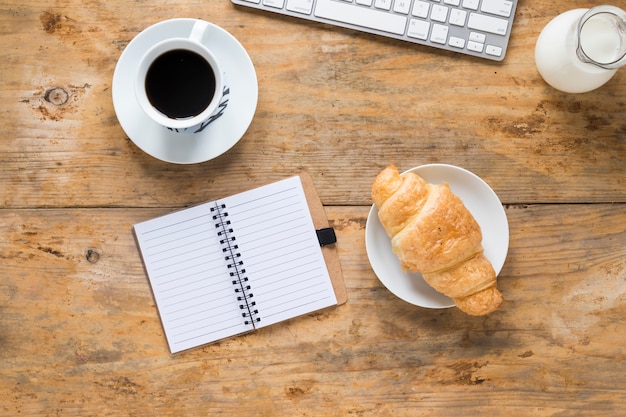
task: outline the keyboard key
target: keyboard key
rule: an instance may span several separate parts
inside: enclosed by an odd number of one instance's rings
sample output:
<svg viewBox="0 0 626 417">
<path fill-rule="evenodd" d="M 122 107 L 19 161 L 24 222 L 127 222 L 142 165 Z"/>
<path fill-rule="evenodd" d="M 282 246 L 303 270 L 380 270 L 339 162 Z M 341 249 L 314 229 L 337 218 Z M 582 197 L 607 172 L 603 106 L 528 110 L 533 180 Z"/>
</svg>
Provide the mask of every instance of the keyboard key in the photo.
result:
<svg viewBox="0 0 626 417">
<path fill-rule="evenodd" d="M 462 3 L 462 7 L 465 8 L 473 10 L 478 10 L 479 2 L 479 0 L 463 0 Z"/>
<path fill-rule="evenodd" d="M 500 57 L 502 54 L 503 49 L 500 47 L 495 46 L 491 45 L 487 45 L 485 49 L 485 53 L 489 55 Z"/>
<path fill-rule="evenodd" d="M 472 41 L 468 41 L 467 45 L 467 49 L 471 51 L 478 52 L 482 52 L 483 50 L 484 44 Z"/>
<path fill-rule="evenodd" d="M 460 26 L 465 26 L 466 19 L 467 15 L 467 12 L 463 10 L 455 9 L 451 9 L 450 14 L 449 22 L 451 25 Z"/>
<path fill-rule="evenodd" d="M 447 40 L 447 36 L 449 28 L 448 26 L 436 24 L 433 24 L 433 29 L 431 33 L 430 40 L 432 42 L 440 44 L 446 44 Z"/>
<path fill-rule="evenodd" d="M 507 0 L 483 0 L 480 9 L 483 12 L 492 14 L 504 17 L 509 17 L 511 14 L 513 3 Z"/>
<path fill-rule="evenodd" d="M 425 18 L 427 19 L 430 6 L 430 4 L 424 1 L 418 0 L 416 0 L 413 6 L 412 12 L 411 14 L 416 17 Z"/>
<path fill-rule="evenodd" d="M 448 42 L 449 45 L 461 49 L 465 47 L 465 39 L 451 36 Z"/>
<path fill-rule="evenodd" d="M 438 22 L 445 23 L 447 19 L 448 11 L 449 10 L 447 7 L 439 5 L 433 5 L 432 11 L 430 16 L 431 20 Z"/>
<path fill-rule="evenodd" d="M 336 21 L 374 29 L 399 35 L 404 34 L 407 22 L 407 17 L 373 9 L 369 9 L 361 7 L 355 7 L 349 4 L 340 3 L 332 0 L 318 0 L 314 12 L 315 16 L 324 18 Z"/>
<path fill-rule="evenodd" d="M 471 41 L 477 42 L 480 43 L 485 43 L 486 37 L 486 35 L 482 33 L 474 32 L 470 32 L 469 39 Z"/>
<path fill-rule="evenodd" d="M 472 29 L 500 35 L 505 35 L 508 27 L 508 21 L 504 19 L 483 15 L 475 13 L 470 13 L 467 25 L 468 28 Z"/>
<path fill-rule="evenodd" d="M 393 10 L 397 13 L 407 14 L 409 13 L 410 5 L 411 4 L 410 0 L 395 0 Z"/>
<path fill-rule="evenodd" d="M 311 14 L 313 5 L 313 0 L 287 0 L 286 9 L 290 11 L 306 14 L 308 15 Z"/>
<path fill-rule="evenodd" d="M 284 0 L 263 0 L 263 4 L 266 6 L 272 7 L 276 8 L 281 9 L 284 7 Z"/>
<path fill-rule="evenodd" d="M 375 0 L 374 6 L 379 9 L 386 10 L 390 10 L 391 8 L 391 0 Z"/>
<path fill-rule="evenodd" d="M 422 40 L 427 40 L 430 28 L 430 22 L 416 19 L 411 19 L 409 25 L 408 31 L 407 32 L 407 36 Z"/>
</svg>

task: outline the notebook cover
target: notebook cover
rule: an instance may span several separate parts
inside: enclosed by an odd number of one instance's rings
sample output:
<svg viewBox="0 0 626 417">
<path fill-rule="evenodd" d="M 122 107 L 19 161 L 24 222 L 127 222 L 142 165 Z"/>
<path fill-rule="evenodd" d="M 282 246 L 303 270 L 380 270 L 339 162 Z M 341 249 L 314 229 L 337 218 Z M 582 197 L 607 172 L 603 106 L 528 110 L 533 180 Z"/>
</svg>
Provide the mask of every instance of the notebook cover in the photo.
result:
<svg viewBox="0 0 626 417">
<path fill-rule="evenodd" d="M 337 305 L 344 304 L 347 300 L 347 292 L 345 286 L 337 249 L 336 244 L 323 246 L 321 248 L 328 270 L 330 276 L 337 301 Z M 301 180 L 313 222 L 316 229 L 320 229 L 329 227 L 329 223 L 323 205 L 314 185 L 311 175 L 304 171 L 298 174 Z"/>
</svg>

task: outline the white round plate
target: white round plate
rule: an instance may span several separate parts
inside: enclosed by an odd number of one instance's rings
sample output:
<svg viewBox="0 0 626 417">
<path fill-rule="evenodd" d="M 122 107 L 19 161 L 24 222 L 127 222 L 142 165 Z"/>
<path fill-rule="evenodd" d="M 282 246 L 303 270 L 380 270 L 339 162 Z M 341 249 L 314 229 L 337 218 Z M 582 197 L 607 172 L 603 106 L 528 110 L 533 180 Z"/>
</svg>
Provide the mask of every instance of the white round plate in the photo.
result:
<svg viewBox="0 0 626 417">
<path fill-rule="evenodd" d="M 143 53 L 156 43 L 169 38 L 188 36 L 196 20 L 183 18 L 163 21 L 153 25 L 140 32 L 127 46 L 120 56 L 114 72 L 112 93 L 115 112 L 122 127 L 130 139 L 142 150 L 153 157 L 168 162 L 182 164 L 190 164 L 204 162 L 217 157 L 227 151 L 240 140 L 248 128 L 255 113 L 258 97 L 258 85 L 255 69 L 245 49 L 230 33 L 211 23 L 205 35 L 205 44 L 216 56 L 229 80 L 230 96 L 228 105 L 223 115 L 199 133 L 176 133 L 161 126 L 148 117 L 141 109 L 135 97 L 133 84 L 135 69 Z"/>
<path fill-rule="evenodd" d="M 457 195 L 472 214 L 482 229 L 483 238 L 482 242 L 486 257 L 490 260 L 497 274 L 501 271 L 507 255 L 509 242 L 509 232 L 508 223 L 503 206 L 494 191 L 480 178 L 471 172 L 459 167 L 443 164 L 431 164 L 417 167 L 406 171 L 416 173 L 429 183 L 438 184 L 448 183 L 453 193 Z M 381 282 L 395 295 L 405 301 L 418 306 L 429 308 L 446 308 L 454 306 L 453 300 L 436 291 L 425 282 L 421 274 L 403 271 L 400 262 L 392 250 L 390 240 L 379 220 L 377 207 L 372 206 L 366 224 L 366 250 L 371 266 Z"/>
</svg>

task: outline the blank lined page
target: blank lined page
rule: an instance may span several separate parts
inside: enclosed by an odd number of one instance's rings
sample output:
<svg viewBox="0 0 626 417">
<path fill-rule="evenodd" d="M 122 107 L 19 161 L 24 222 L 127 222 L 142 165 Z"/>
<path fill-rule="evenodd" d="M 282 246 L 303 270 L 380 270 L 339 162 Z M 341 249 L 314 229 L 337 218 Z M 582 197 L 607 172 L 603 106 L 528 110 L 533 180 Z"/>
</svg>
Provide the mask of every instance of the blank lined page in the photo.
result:
<svg viewBox="0 0 626 417">
<path fill-rule="evenodd" d="M 337 304 L 331 281 L 317 237 L 300 178 L 293 177 L 269 185 L 220 200 L 225 205 L 247 275 L 260 320 L 255 327 L 262 327 Z"/>
<path fill-rule="evenodd" d="M 199 206 L 193 207 L 135 225 L 134 229 L 161 318 L 170 350 L 174 353 L 251 330 L 253 326 L 245 324 L 234 287 L 228 273 L 223 253 L 219 243 L 210 202 Z"/>
</svg>

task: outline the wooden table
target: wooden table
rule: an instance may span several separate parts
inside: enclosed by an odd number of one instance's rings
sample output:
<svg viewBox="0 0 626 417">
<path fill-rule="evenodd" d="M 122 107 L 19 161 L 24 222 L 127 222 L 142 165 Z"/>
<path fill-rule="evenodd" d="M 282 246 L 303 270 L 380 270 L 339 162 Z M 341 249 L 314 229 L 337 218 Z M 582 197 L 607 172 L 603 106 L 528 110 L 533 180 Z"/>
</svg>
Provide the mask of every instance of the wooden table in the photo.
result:
<svg viewBox="0 0 626 417">
<path fill-rule="evenodd" d="M 626 395 L 626 349 L 626 69 L 595 92 L 579 95 L 559 93 L 543 83 L 534 66 L 534 43 L 542 27 L 555 15 L 574 7 L 591 7 L 594 2 L 520 0 L 508 55 L 500 64 L 345 30 L 237 8 L 227 0 L 23 2 L 8 0 L 0 8 L 0 86 L 0 414 L 7 416 L 401 416 L 557 416 L 622 416 Z M 289 176 L 304 169 L 311 175 L 338 236 L 338 249 L 349 299 L 345 305 L 174 356 L 170 355 L 131 231 L 133 223 Z M 405 169 L 428 163 L 448 163 L 469 169 L 490 184 L 504 204 L 510 227 L 510 248 L 498 282 L 506 300 L 502 310 L 483 318 L 470 317 L 455 309 L 425 309 L 408 304 L 390 293 L 374 275 L 365 252 L 364 229 L 371 202 L 370 185 L 380 169 L 392 162 Z M 256 114 L 244 138 L 226 154 L 208 162 L 189 165 L 167 164 L 144 153 L 123 133 L 111 100 L 112 77 L 117 60 L 129 41 L 148 25 L 173 17 L 197 17 L 213 22 L 233 34 L 246 48 L 258 72 L 259 98 Z"/>
</svg>

